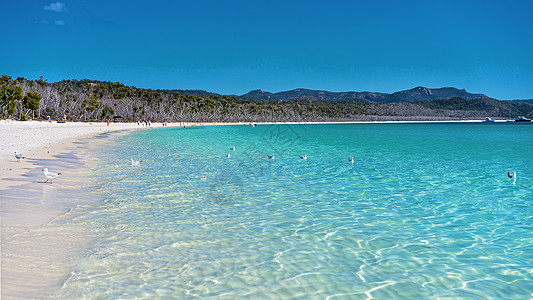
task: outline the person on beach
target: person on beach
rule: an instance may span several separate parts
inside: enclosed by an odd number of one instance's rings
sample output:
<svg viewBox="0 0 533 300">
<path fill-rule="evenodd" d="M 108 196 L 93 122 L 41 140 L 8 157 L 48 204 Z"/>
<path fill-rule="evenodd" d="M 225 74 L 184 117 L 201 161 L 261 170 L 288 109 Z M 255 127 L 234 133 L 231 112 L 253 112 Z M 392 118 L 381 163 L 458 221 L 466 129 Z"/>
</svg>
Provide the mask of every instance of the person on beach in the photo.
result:
<svg viewBox="0 0 533 300">
<path fill-rule="evenodd" d="M 107 127 L 109 127 L 110 120 L 108 118 L 107 121 Z"/>
</svg>

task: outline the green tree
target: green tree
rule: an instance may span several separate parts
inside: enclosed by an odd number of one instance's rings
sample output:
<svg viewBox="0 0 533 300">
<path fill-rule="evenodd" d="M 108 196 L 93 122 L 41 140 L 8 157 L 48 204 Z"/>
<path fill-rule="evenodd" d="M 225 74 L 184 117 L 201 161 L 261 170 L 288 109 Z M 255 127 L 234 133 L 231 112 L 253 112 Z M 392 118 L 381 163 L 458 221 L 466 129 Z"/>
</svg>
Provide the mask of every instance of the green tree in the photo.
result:
<svg viewBox="0 0 533 300">
<path fill-rule="evenodd" d="M 4 74 L 0 76 L 0 86 L 5 86 L 3 85 L 7 86 L 8 85 L 13 81 L 11 77 L 7 75 Z"/>
<path fill-rule="evenodd" d="M 48 84 L 47 80 L 49 79 L 44 79 L 43 81 L 43 76 L 40 76 L 39 79 L 38 79 L 34 81 L 42 87 L 44 87 Z"/>
<path fill-rule="evenodd" d="M 18 86 L 10 87 L 4 86 L 0 86 L 0 105 L 3 118 L 9 117 L 16 113 L 17 102 L 23 98 L 22 93 L 22 88 Z"/>
<path fill-rule="evenodd" d="M 35 110 L 39 109 L 40 103 L 40 99 L 41 101 L 42 97 L 39 93 L 35 92 L 28 92 L 26 96 L 24 96 L 23 101 L 24 106 L 29 110 L 33 111 L 32 112 L 33 118 Z"/>
<path fill-rule="evenodd" d="M 85 111 L 85 115 L 89 114 L 89 119 L 91 119 L 94 113 L 100 108 L 104 106 L 103 103 L 99 102 L 94 96 L 95 95 L 91 95 L 90 99 L 87 99 L 83 101 L 81 106 Z"/>
<path fill-rule="evenodd" d="M 110 114 L 114 114 L 114 109 L 109 107 L 105 106 L 102 111 L 102 113 L 101 118 L 104 119 Z"/>
</svg>

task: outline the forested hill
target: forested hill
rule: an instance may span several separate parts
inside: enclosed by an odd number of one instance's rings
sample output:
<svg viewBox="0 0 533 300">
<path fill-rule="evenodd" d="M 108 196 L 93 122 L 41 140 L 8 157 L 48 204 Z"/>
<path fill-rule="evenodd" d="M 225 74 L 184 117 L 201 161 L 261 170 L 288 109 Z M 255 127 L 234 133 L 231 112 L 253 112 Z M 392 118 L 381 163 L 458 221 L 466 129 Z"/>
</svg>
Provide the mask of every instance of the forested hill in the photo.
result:
<svg viewBox="0 0 533 300">
<path fill-rule="evenodd" d="M 393 93 L 392 94 L 373 92 L 332 92 L 320 90 L 297 89 L 275 93 L 266 92 L 262 90 L 254 90 L 241 96 L 242 98 L 256 100 L 285 100 L 304 97 L 310 97 L 327 100 L 338 100 L 348 98 L 359 98 L 380 103 L 403 102 L 425 101 L 449 98 L 454 97 L 459 97 L 465 99 L 487 98 L 485 94 L 472 94 L 463 89 L 462 90 L 451 87 L 433 89 L 422 87 L 417 87 L 412 89 Z"/>
<path fill-rule="evenodd" d="M 220 94 L 212 93 L 213 92 L 208 92 L 204 90 L 188 90 L 172 89 L 174 90 L 169 90 L 170 92 L 175 93 L 190 95 L 193 95 L 205 97 L 222 96 Z"/>
<path fill-rule="evenodd" d="M 390 103 L 378 103 L 384 101 L 383 95 L 375 92 L 375 98 L 348 93 L 341 94 L 335 92 L 335 97 L 330 99 L 326 98 L 327 92 L 322 95 L 301 93 L 291 98 L 274 101 L 256 100 L 245 97 L 222 95 L 196 90 L 159 90 L 143 89 L 125 85 L 119 82 L 105 82 L 87 79 L 81 80 L 66 80 L 50 83 L 43 79 L 31 80 L 19 77 L 15 79 L 3 74 L 0 78 L 0 110 L 1 118 L 36 119 L 45 119 L 49 116 L 53 119 L 62 119 L 65 114 L 70 121 L 100 121 L 119 116 L 128 121 L 139 121 L 143 120 L 175 122 L 243 122 L 334 121 L 438 120 L 481 119 L 488 117 L 505 119 L 510 115 L 514 117 L 521 115 L 533 118 L 533 105 L 514 101 L 501 101 L 489 98 L 483 95 L 467 94 L 452 97 L 448 96 L 450 91 L 461 91 L 453 88 L 434 89 L 416 88 L 412 90 L 390 94 L 397 100 Z M 416 94 L 421 95 L 418 101 L 412 102 L 399 101 Z M 440 99 L 431 99 L 427 97 L 444 97 Z"/>
<path fill-rule="evenodd" d="M 518 102 L 532 104 L 533 106 L 533 99 L 529 99 L 525 100 L 512 100 Z"/>
</svg>

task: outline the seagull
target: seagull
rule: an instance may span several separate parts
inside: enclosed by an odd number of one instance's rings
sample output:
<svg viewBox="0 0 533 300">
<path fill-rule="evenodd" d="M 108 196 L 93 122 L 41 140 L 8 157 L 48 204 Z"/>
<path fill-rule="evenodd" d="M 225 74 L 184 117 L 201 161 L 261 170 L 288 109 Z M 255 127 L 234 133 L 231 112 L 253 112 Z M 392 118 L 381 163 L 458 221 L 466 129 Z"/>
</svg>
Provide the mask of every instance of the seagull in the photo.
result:
<svg viewBox="0 0 533 300">
<path fill-rule="evenodd" d="M 62 175 L 61 173 L 57 173 L 48 171 L 48 168 L 43 168 L 45 169 L 42 169 L 44 176 L 48 179 L 43 183 L 46 183 L 49 179 L 51 183 L 52 184 L 53 184 L 52 180 L 56 178 L 57 176 Z"/>
<path fill-rule="evenodd" d="M 353 157 L 349 157 L 348 160 L 350 162 L 353 164 L 354 162 L 354 158 Z"/>
<path fill-rule="evenodd" d="M 24 159 L 25 158 L 22 154 L 15 152 L 15 157 L 19 163 L 20 159 Z"/>
<path fill-rule="evenodd" d="M 514 179 L 513 183 L 514 182 L 516 182 L 516 172 L 510 173 L 509 171 L 507 174 L 509 178 L 510 179 Z"/>
<path fill-rule="evenodd" d="M 226 157 L 230 158 L 231 157 L 230 153 L 227 153 Z"/>
<path fill-rule="evenodd" d="M 275 159 L 275 158 L 274 154 L 270 155 L 268 155 L 266 156 L 270 159 Z"/>
<path fill-rule="evenodd" d="M 230 150 L 235 151 L 236 150 L 236 146 L 234 146 L 230 148 Z"/>
<path fill-rule="evenodd" d="M 307 154 L 303 156 L 301 156 L 299 155 L 300 158 L 306 160 L 307 160 Z"/>
<path fill-rule="evenodd" d="M 131 165 L 134 166 L 139 166 L 142 161 L 143 160 L 137 161 L 133 161 L 135 160 L 131 159 Z"/>
</svg>

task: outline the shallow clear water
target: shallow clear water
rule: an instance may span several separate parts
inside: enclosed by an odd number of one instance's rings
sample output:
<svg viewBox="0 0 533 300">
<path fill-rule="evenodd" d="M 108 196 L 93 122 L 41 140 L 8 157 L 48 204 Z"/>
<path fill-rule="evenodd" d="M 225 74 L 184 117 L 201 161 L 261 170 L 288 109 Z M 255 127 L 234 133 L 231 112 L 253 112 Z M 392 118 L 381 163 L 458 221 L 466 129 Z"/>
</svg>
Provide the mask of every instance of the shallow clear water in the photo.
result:
<svg viewBox="0 0 533 300">
<path fill-rule="evenodd" d="M 93 168 L 97 179 L 96 189 L 106 195 L 98 207 L 64 220 L 65 228 L 85 226 L 98 233 L 89 255 L 77 262 L 76 268 L 57 295 L 66 298 L 192 297 L 219 298 L 251 297 L 283 298 L 372 297 L 379 298 L 482 297 L 517 299 L 532 297 L 533 288 L 533 126 L 501 124 L 330 124 L 308 125 L 213 126 L 148 130 L 117 137 L 96 152 L 101 162 Z M 517 171 L 515 184 L 507 178 L 507 171 Z M 140 166 L 130 166 L 129 158 L 143 161 Z M 267 154 L 275 154 L 275 160 L 268 159 Z M 308 154 L 307 161 L 297 157 Z M 347 161 L 352 155 L 356 163 Z"/>
</svg>

